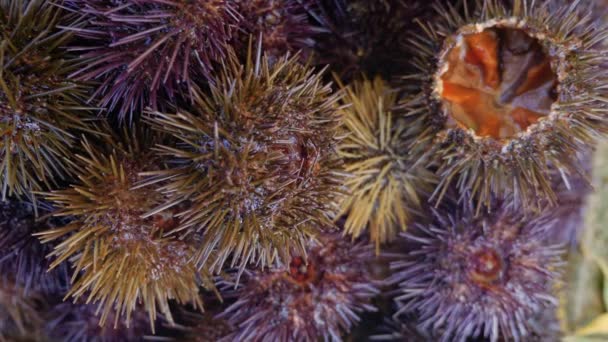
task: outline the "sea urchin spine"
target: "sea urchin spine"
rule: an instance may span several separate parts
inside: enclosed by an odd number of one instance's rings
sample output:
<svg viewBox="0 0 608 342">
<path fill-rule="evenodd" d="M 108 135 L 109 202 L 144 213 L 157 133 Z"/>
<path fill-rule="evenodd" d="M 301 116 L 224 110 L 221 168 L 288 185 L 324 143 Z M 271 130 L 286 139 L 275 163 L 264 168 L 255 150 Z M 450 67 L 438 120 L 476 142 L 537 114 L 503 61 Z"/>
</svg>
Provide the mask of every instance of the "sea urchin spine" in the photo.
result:
<svg viewBox="0 0 608 342">
<path fill-rule="evenodd" d="M 226 48 L 233 35 L 240 18 L 230 1 L 222 0 L 137 0 L 112 1 L 104 0 L 69 0 L 68 5 L 86 16 L 87 24 L 83 27 L 67 27 L 81 38 L 82 44 L 71 47 L 70 51 L 81 52 L 83 67 L 71 75 L 78 79 L 88 81 L 92 80 L 100 82 L 93 98 L 101 98 L 100 105 L 109 110 L 116 109 L 121 120 L 130 119 L 146 106 L 158 107 L 162 95 L 172 100 L 183 91 L 189 89 L 197 77 L 206 79 L 213 68 L 213 64 L 226 57 Z"/>
</svg>

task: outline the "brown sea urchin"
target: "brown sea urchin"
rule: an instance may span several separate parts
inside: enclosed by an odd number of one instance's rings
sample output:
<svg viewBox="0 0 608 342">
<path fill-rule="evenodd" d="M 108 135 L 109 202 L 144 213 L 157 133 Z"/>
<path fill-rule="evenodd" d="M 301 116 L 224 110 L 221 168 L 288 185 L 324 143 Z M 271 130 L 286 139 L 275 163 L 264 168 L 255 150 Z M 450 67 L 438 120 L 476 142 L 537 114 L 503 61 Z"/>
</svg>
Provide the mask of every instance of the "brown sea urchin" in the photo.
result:
<svg viewBox="0 0 608 342">
<path fill-rule="evenodd" d="M 8 279 L 23 290 L 25 296 L 31 291 L 39 294 L 50 295 L 64 291 L 69 283 L 68 269 L 67 265 L 63 265 L 51 271 L 47 270 L 52 261 L 45 258 L 47 253 L 53 248 L 49 245 L 43 245 L 31 234 L 53 227 L 50 219 L 42 220 L 38 223 L 34 214 L 34 209 L 32 204 L 15 201 L 0 202 L 0 281 Z"/>
<path fill-rule="evenodd" d="M 552 224 L 550 214 L 527 217 L 514 207 L 495 203 L 494 212 L 480 217 L 475 216 L 473 205 L 469 202 L 450 213 L 435 212 L 433 223 L 426 225 L 418 225 L 403 236 L 412 245 L 407 253 L 397 257 L 391 264 L 392 274 L 389 279 L 391 283 L 398 284 L 400 294 L 395 299 L 398 309 L 398 315 L 406 314 L 418 316 L 418 325 L 444 341 L 463 341 L 469 338 L 483 338 L 495 341 L 500 339 L 522 341 L 534 333 L 531 321 L 544 310 L 556 306 L 557 301 L 552 294 L 552 287 L 559 276 L 563 246 L 546 243 Z"/>
<path fill-rule="evenodd" d="M 436 147 L 431 152 L 435 157 L 441 182 L 434 195 L 438 200 L 450 185 L 455 182 L 461 193 L 471 191 L 481 204 L 488 205 L 492 194 L 515 193 L 514 200 L 527 206 L 545 201 L 556 202 L 551 186 L 550 171 L 554 168 L 567 185 L 569 175 L 584 174 L 583 166 L 577 159 L 578 152 L 606 132 L 606 71 L 599 66 L 604 64 L 608 55 L 598 44 L 606 36 L 608 31 L 591 21 L 588 14 L 577 9 L 577 2 L 549 11 L 549 2 L 513 1 L 512 8 L 506 8 L 496 0 L 476 1 L 473 7 L 459 8 L 437 5 L 440 17 L 432 23 L 422 24 L 425 34 L 409 41 L 417 55 L 414 63 L 420 72 L 407 78 L 421 81 L 420 93 L 405 104 L 413 112 L 422 114 L 435 129 L 432 133 Z"/>
<path fill-rule="evenodd" d="M 424 145 L 419 143 L 417 137 L 421 132 L 421 126 L 404 117 L 395 107 L 397 103 L 397 91 L 392 89 L 378 77 L 373 81 L 356 82 L 346 90 L 343 112 L 345 137 L 340 143 L 338 153 L 344 160 L 344 169 L 350 175 L 345 182 L 351 194 L 342 201 L 342 213 L 347 215 L 344 226 L 346 232 L 356 238 L 365 230 L 369 230 L 372 241 L 378 245 L 391 241 L 399 231 L 406 228 L 412 215 L 434 188 L 435 180 L 433 173 L 425 169 L 424 154 Z"/>
<path fill-rule="evenodd" d="M 46 198 L 57 206 L 56 216 L 74 216 L 73 220 L 64 226 L 37 234 L 45 242 L 63 238 L 50 255 L 58 257 L 52 266 L 56 266 L 67 260 L 71 262 L 75 271 L 71 291 L 67 294 L 77 299 L 88 296 L 87 302 L 99 303 L 101 307 L 101 326 L 111 314 L 116 320 L 123 317 L 128 324 L 137 304 L 142 302 L 150 317 L 150 323 L 155 321 L 158 309 L 169 322 L 173 322 L 168 302 L 173 299 L 181 303 L 192 303 L 198 307 L 202 305 L 199 295 L 199 288 L 204 279 L 191 262 L 193 250 L 185 241 L 178 240 L 164 234 L 175 227 L 180 221 L 169 212 L 142 218 L 145 213 L 164 202 L 165 197 L 153 188 L 130 189 L 140 179 L 139 172 L 157 169 L 160 163 L 150 148 L 153 138 L 146 134 L 138 132 L 121 138 L 108 138 L 93 144 L 87 140 L 83 141 L 84 154 L 78 155 L 77 172 L 79 182 L 64 190 L 59 190 L 46 194 Z"/>
<path fill-rule="evenodd" d="M 318 241 L 310 241 L 307 246 L 307 259 L 301 256 L 294 255 L 289 264 L 268 270 L 246 272 L 243 282 L 236 291 L 237 301 L 226 309 L 220 316 L 224 318 L 235 327 L 235 331 L 224 339 L 234 341 L 249 340 L 288 341 L 286 340 L 309 341 L 323 340 L 340 341 L 342 334 L 348 332 L 358 322 L 360 314 L 366 311 L 376 311 L 370 300 L 380 292 L 374 284 L 369 263 L 374 257 L 372 247 L 363 243 L 353 243 L 346 241 L 338 234 L 320 235 Z"/>
<path fill-rule="evenodd" d="M 66 78 L 75 66 L 60 47 L 70 40 L 71 34 L 58 30 L 56 26 L 69 19 L 61 8 L 45 0 L 25 0 L 9 1 L 0 1 L 0 9 L 3 14 L 0 18 L 0 29 L 2 33 L 0 44 L 0 155 L 0 188 L 2 200 L 6 200 L 10 196 L 33 198 L 32 192 L 42 190 L 68 176 L 66 159 L 74 142 L 73 129 L 83 127 L 82 115 L 87 109 L 83 106 L 87 88 Z"/>
<path fill-rule="evenodd" d="M 246 65 L 241 65 L 235 57 L 227 60 L 220 76 L 210 90 L 210 96 L 195 92 L 193 107 L 171 113 L 151 112 L 148 119 L 158 130 L 176 138 L 176 145 L 160 145 L 159 150 L 169 165 L 167 169 L 144 173 L 150 178 L 143 185 L 165 182 L 160 188 L 171 199 L 147 215 L 152 215 L 189 200 L 192 205 L 178 215 L 183 219 L 178 230 L 188 234 L 200 235 L 198 259 L 199 265 L 205 264 L 218 271 L 229 257 L 233 257 L 233 265 L 238 263 L 241 269 L 250 261 L 259 262 L 262 266 L 272 264 L 279 256 L 288 260 L 290 251 L 294 248 L 300 249 L 307 237 L 320 229 L 331 227 L 342 185 L 342 179 L 335 151 L 338 140 L 338 94 L 332 94 L 331 86 L 322 84 L 321 75 L 298 63 L 298 57 L 283 57 L 272 63 L 258 50 L 255 60 L 250 57 Z"/>
<path fill-rule="evenodd" d="M 168 1 L 162 0 L 115 1 L 101 0 L 69 0 L 68 5 L 85 16 L 86 26 L 66 27 L 78 35 L 83 43 L 69 50 L 82 53 L 83 66 L 71 75 L 75 78 L 88 81 L 93 80 L 99 82 L 94 98 L 99 98 L 101 106 L 110 110 L 116 109 L 120 119 L 130 119 L 146 106 L 157 107 L 162 95 L 171 100 L 190 87 L 196 78 L 206 79 L 213 67 L 213 63 L 225 58 L 227 45 L 236 30 L 236 24 L 240 18 L 231 1 L 219 0 Z"/>
</svg>

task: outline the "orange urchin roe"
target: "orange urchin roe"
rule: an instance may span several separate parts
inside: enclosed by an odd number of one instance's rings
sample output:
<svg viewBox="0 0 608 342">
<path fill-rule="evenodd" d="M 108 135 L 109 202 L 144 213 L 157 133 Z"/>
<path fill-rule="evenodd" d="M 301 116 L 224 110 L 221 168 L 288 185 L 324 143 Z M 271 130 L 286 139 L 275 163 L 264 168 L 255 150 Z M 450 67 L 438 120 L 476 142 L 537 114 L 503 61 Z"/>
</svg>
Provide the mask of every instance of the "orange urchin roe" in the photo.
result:
<svg viewBox="0 0 608 342">
<path fill-rule="evenodd" d="M 450 128 L 459 127 L 473 130 L 478 137 L 489 137 L 504 142 L 536 123 L 543 117 L 549 115 L 552 104 L 555 100 L 555 90 L 557 83 L 557 78 L 551 67 L 551 61 L 539 42 L 520 29 L 502 28 L 489 28 L 481 32 L 459 36 L 455 45 L 446 55 L 446 69 L 440 78 L 441 83 L 440 94 L 449 117 L 448 124 Z"/>
</svg>

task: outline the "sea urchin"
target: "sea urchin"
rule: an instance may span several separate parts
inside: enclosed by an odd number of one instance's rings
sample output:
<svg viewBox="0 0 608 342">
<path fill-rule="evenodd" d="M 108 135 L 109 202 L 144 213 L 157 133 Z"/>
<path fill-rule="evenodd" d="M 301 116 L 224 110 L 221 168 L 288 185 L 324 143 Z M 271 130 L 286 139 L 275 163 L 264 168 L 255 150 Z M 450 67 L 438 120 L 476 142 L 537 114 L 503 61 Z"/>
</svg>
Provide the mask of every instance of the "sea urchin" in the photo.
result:
<svg viewBox="0 0 608 342">
<path fill-rule="evenodd" d="M 85 101 L 87 88 L 80 84 L 71 81 L 66 77 L 76 67 L 60 47 L 70 41 L 71 34 L 55 27 L 70 18 L 64 10 L 49 1 L 43 0 L 0 1 L 0 31 L 2 35 L 0 42 L 0 153 L 0 188 L 2 200 L 6 200 L 10 195 L 33 199 L 32 191 L 40 191 L 68 176 L 67 158 L 70 154 L 70 148 L 74 143 L 73 129 L 84 127 L 81 116 L 88 110 L 82 105 Z"/>
<path fill-rule="evenodd" d="M 367 228 L 370 232 L 371 239 L 378 246 L 395 238 L 398 231 L 406 228 L 414 211 L 418 209 L 425 196 L 432 193 L 436 180 L 432 172 L 426 170 L 424 160 L 424 145 L 416 139 L 421 132 L 421 126 L 404 117 L 396 108 L 397 102 L 397 91 L 390 89 L 385 82 L 378 78 L 373 81 L 357 81 L 346 90 L 343 110 L 345 137 L 339 145 L 339 154 L 344 160 L 344 169 L 351 176 L 345 181 L 350 193 L 342 203 L 342 212 L 347 215 L 344 226 L 346 232 L 356 238 Z"/>
<path fill-rule="evenodd" d="M 567 185 L 569 175 L 584 174 L 583 164 L 577 159 L 578 152 L 607 132 L 606 117 L 606 84 L 608 73 L 600 66 L 607 63 L 608 54 L 599 44 L 607 35 L 608 31 L 591 21 L 589 14 L 578 10 L 579 0 L 550 11 L 548 2 L 515 0 L 510 10 L 494 0 L 475 1 L 475 8 L 437 5 L 440 17 L 432 23 L 423 24 L 425 34 L 409 41 L 417 56 L 413 61 L 420 73 L 408 76 L 407 80 L 418 79 L 421 83 L 420 94 L 406 103 L 412 113 L 421 113 L 435 129 L 431 133 L 435 147 L 431 152 L 435 157 L 441 182 L 435 194 L 439 200 L 450 184 L 455 183 L 461 192 L 471 191 L 474 198 L 480 199 L 479 205 L 489 205 L 493 194 L 514 194 L 514 200 L 522 205 L 539 207 L 545 201 L 556 202 L 550 174 L 559 174 Z"/>
<path fill-rule="evenodd" d="M 434 212 L 434 223 L 427 225 L 418 225 L 403 235 L 410 244 L 410 250 L 391 263 L 392 274 L 389 279 L 391 283 L 398 284 L 400 295 L 395 298 L 399 310 L 397 314 L 416 314 L 422 329 L 429 329 L 443 341 L 462 340 L 480 337 L 496 341 L 500 338 L 521 341 L 532 333 L 530 321 L 544 309 L 557 305 L 551 291 L 560 272 L 562 245 L 545 244 L 552 226 L 550 216 L 525 217 L 520 211 L 506 205 L 494 207 L 495 212 L 475 218 L 474 206 L 470 203 L 450 214 Z"/>
<path fill-rule="evenodd" d="M 322 234 L 317 241 L 311 240 L 307 246 L 307 260 L 302 256 L 294 255 L 289 264 L 268 270 L 246 272 L 245 279 L 236 292 L 237 301 L 226 309 L 219 317 L 225 318 L 236 330 L 225 339 L 237 341 L 248 340 L 286 341 L 290 340 L 307 341 L 325 340 L 340 341 L 343 333 L 350 331 L 359 319 L 358 315 L 363 312 L 376 310 L 370 300 L 380 292 L 374 285 L 369 262 L 374 259 L 372 247 L 363 243 L 353 243 L 346 241 L 338 234 Z"/>
<path fill-rule="evenodd" d="M 57 266 L 69 259 L 75 270 L 72 288 L 68 294 L 76 300 L 83 296 L 88 297 L 87 302 L 101 304 L 101 325 L 105 324 L 106 318 L 113 314 L 116 320 L 124 315 L 127 326 L 137 305 L 141 301 L 150 316 L 150 322 L 155 322 L 157 309 L 172 323 L 172 318 L 168 301 L 174 299 L 181 303 L 193 303 L 200 308 L 199 286 L 203 278 L 191 261 L 193 250 L 185 241 L 178 240 L 164 234 L 174 228 L 180 221 L 169 212 L 142 218 L 145 213 L 164 202 L 165 197 L 153 188 L 131 190 L 140 177 L 138 173 L 159 168 L 159 163 L 149 146 L 155 140 L 145 133 L 137 131 L 122 138 L 109 136 L 93 144 L 85 139 L 82 144 L 86 154 L 77 155 L 77 173 L 79 182 L 67 189 L 54 191 L 46 194 L 46 198 L 57 206 L 56 216 L 72 216 L 73 220 L 65 226 L 38 233 L 43 242 L 62 239 L 50 255 L 58 258 L 51 266 Z"/>
<path fill-rule="evenodd" d="M 341 194 L 342 180 L 335 151 L 338 140 L 338 94 L 332 94 L 331 86 L 322 84 L 321 75 L 298 63 L 298 57 L 282 57 L 271 64 L 258 47 L 255 62 L 250 56 L 246 65 L 241 65 L 235 57 L 226 61 L 221 75 L 210 88 L 210 96 L 196 91 L 192 108 L 171 113 L 151 112 L 148 119 L 157 130 L 175 138 L 177 144 L 160 146 L 159 150 L 170 167 L 166 169 L 144 173 L 150 178 L 141 185 L 161 183 L 160 189 L 171 199 L 147 215 L 153 215 L 185 201 L 192 205 L 178 215 L 182 220 L 178 230 L 187 234 L 200 234 L 198 261 L 200 265 L 207 264 L 211 269 L 219 270 L 230 256 L 243 268 L 250 260 L 267 266 L 280 257 L 288 260 L 290 251 L 295 248 L 300 250 L 308 236 L 333 225 L 332 220 L 337 211 L 337 199 Z"/>
<path fill-rule="evenodd" d="M 229 0 L 178 0 L 174 1 L 158 0 L 122 0 L 118 1 L 100 0 L 71 0 L 67 3 L 78 12 L 85 15 L 86 25 L 66 28 L 75 32 L 81 39 L 81 45 L 72 46 L 70 50 L 81 52 L 83 66 L 72 75 L 78 79 L 87 81 L 94 80 L 99 82 L 95 96 L 101 98 L 100 105 L 109 110 L 116 109 L 120 119 L 130 119 L 146 106 L 157 108 L 162 96 L 173 100 L 184 88 L 188 89 L 197 77 L 206 79 L 213 68 L 213 64 L 226 56 L 226 49 L 240 18 Z"/>
</svg>

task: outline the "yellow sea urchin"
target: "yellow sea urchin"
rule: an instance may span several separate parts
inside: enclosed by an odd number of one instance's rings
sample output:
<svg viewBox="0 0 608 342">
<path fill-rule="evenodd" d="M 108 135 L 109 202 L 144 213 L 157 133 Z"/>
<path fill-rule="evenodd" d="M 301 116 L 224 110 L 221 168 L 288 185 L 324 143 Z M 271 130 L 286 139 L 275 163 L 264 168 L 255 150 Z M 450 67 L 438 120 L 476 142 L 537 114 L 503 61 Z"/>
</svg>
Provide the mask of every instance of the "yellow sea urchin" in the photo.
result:
<svg viewBox="0 0 608 342">
<path fill-rule="evenodd" d="M 424 160 L 425 144 L 420 143 L 416 138 L 421 134 L 422 126 L 404 115 L 396 108 L 398 92 L 389 88 L 384 81 L 378 78 L 373 81 L 356 82 L 346 90 L 343 109 L 344 127 L 346 136 L 339 146 L 339 154 L 344 160 L 344 168 L 351 176 L 345 181 L 350 193 L 342 203 L 342 213 L 347 215 L 344 226 L 346 232 L 356 238 L 368 227 L 371 239 L 378 245 L 392 240 L 400 230 L 405 229 L 414 211 L 434 189 L 435 178 L 432 172 L 426 170 Z"/>
</svg>

